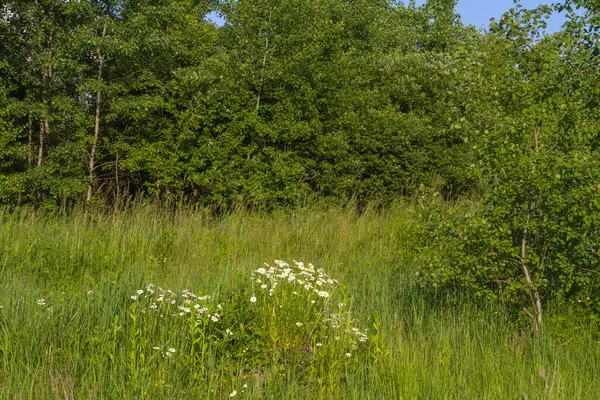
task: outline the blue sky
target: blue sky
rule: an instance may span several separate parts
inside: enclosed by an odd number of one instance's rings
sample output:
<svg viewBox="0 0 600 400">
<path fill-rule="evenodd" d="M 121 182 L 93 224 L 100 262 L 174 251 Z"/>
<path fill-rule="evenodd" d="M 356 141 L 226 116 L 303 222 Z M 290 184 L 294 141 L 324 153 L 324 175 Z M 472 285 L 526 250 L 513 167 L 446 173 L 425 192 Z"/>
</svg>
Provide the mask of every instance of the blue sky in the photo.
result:
<svg viewBox="0 0 600 400">
<path fill-rule="evenodd" d="M 461 15 L 463 22 L 474 25 L 479 28 L 487 28 L 489 24 L 489 19 L 493 17 L 497 19 L 505 12 L 514 6 L 513 0 L 458 0 L 457 13 Z M 548 32 L 551 33 L 559 30 L 564 21 L 564 16 L 554 14 L 548 22 Z M 534 8 L 542 4 L 551 4 L 553 1 L 526 0 L 522 0 L 521 3 L 525 8 Z M 424 3 L 424 1 L 418 1 L 418 5 Z"/>
<path fill-rule="evenodd" d="M 489 20 L 493 17 L 497 19 L 505 12 L 515 5 L 513 0 L 458 0 L 457 12 L 460 14 L 465 23 L 474 25 L 479 28 L 487 28 L 489 24 Z M 564 16 L 554 15 L 548 22 L 548 32 L 551 33 L 559 30 L 564 21 Z M 534 8 L 541 4 L 551 4 L 553 1 L 525 0 L 521 0 L 521 4 L 527 8 Z M 209 16 L 217 25 L 222 24 L 222 20 L 214 14 Z M 423 4 L 426 0 L 417 0 L 417 4 Z"/>
</svg>

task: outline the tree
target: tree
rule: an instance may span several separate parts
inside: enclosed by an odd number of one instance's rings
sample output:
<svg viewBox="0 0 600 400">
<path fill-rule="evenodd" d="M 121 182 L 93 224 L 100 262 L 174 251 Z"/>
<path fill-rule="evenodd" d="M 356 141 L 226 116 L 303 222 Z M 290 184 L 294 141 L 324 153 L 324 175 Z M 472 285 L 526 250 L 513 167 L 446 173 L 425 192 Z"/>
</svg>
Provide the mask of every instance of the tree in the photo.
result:
<svg viewBox="0 0 600 400">
<path fill-rule="evenodd" d="M 31 2 L 16 0 L 9 3 L 13 15 L 3 31 L 6 38 L 2 46 L 2 61 L 9 66 L 3 71 L 4 79 L 10 82 L 7 106 L 3 111 L 10 114 L 11 124 L 18 133 L 14 140 L 18 143 L 26 142 L 27 150 L 15 165 L 15 170 L 22 175 L 31 190 L 23 191 L 19 197 L 21 201 L 34 198 L 38 201 L 68 196 L 77 190 L 80 168 L 77 145 L 79 136 L 85 129 L 85 118 L 77 104 L 77 99 L 73 92 L 76 80 L 78 66 L 71 59 L 68 38 L 77 25 L 82 23 L 79 3 L 53 0 Z"/>
<path fill-rule="evenodd" d="M 583 49 L 573 37 L 574 30 L 567 29 L 551 36 L 542 36 L 541 31 L 545 26 L 544 19 L 552 10 L 544 5 L 534 10 L 525 10 L 518 5 L 497 23 L 493 23 L 480 56 L 474 65 L 482 76 L 484 85 L 477 90 L 478 115 L 487 115 L 480 127 L 467 138 L 478 154 L 478 164 L 473 166 L 488 188 L 483 199 L 483 207 L 474 214 L 448 220 L 438 228 L 430 239 L 445 252 L 446 258 L 431 260 L 424 272 L 424 280 L 438 286 L 457 287 L 483 297 L 499 298 L 530 315 L 535 332 L 541 334 L 543 305 L 553 300 L 566 300 L 597 289 L 600 284 L 597 249 L 600 244 L 596 237 L 600 227 L 600 200 L 597 186 L 600 181 L 600 167 L 596 144 L 600 126 L 597 117 L 597 106 L 590 107 L 590 94 L 582 90 L 581 64 L 589 62 L 590 48 Z"/>
</svg>

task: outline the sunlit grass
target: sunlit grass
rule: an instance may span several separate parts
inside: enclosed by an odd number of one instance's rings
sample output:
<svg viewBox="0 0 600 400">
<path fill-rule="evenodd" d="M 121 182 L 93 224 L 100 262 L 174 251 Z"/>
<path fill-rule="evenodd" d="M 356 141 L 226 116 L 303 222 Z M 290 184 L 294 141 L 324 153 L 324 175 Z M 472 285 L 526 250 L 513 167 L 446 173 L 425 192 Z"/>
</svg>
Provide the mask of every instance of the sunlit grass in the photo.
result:
<svg viewBox="0 0 600 400">
<path fill-rule="evenodd" d="M 419 258 L 416 248 L 419 225 L 419 210 L 407 203 L 382 211 L 304 209 L 266 214 L 239 211 L 217 219 L 205 210 L 162 211 L 154 207 L 140 207 L 114 216 L 81 211 L 65 216 L 46 216 L 26 210 L 0 213 L 0 395 L 4 398 L 230 398 L 292 398 L 478 398 L 595 398 L 600 381 L 600 345 L 596 326 L 579 321 L 554 323 L 550 309 L 543 339 L 533 339 L 527 329 L 516 325 L 495 305 L 475 305 L 461 298 L 439 299 L 421 291 L 415 281 Z M 312 297 L 297 299 L 293 292 L 302 293 L 280 276 L 273 295 L 269 296 L 273 282 L 264 275 L 273 259 L 300 260 L 326 270 L 325 289 L 310 292 Z M 337 341 L 330 324 L 340 302 L 355 327 L 369 336 L 365 342 Z M 158 287 L 178 293 L 177 301 L 167 318 L 152 306 L 160 294 Z M 203 309 L 202 318 L 187 318 L 193 313 Z M 330 287 L 327 279 L 340 283 Z M 198 298 L 180 296 L 189 292 Z"/>
</svg>

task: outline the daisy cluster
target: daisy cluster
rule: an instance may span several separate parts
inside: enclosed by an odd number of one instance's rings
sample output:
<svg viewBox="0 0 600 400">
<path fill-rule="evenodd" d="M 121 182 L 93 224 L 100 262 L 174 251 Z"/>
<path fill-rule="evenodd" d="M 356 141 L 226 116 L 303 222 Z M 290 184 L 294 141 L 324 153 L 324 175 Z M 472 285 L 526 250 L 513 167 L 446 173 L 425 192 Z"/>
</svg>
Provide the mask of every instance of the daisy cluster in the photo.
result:
<svg viewBox="0 0 600 400">
<path fill-rule="evenodd" d="M 220 304 L 215 305 L 210 295 L 199 296 L 186 289 L 178 293 L 169 289 L 165 289 L 149 284 L 143 289 L 139 289 L 130 297 L 132 301 L 137 301 L 146 305 L 150 311 L 157 313 L 161 317 L 167 316 L 178 317 L 188 317 L 193 318 L 199 321 L 208 320 L 214 323 L 219 323 L 221 317 L 219 312 L 222 308 Z"/>
<path fill-rule="evenodd" d="M 266 263 L 264 267 L 259 268 L 252 272 L 252 280 L 263 290 L 268 290 L 270 297 L 274 294 L 279 283 L 286 282 L 294 286 L 300 291 L 314 292 L 320 297 L 329 298 L 331 293 L 338 285 L 338 281 L 329 277 L 321 268 L 317 269 L 311 264 L 306 264 L 296 261 L 291 265 L 281 260 L 275 260 L 273 265 Z M 294 291 L 293 294 L 299 294 Z"/>
<path fill-rule="evenodd" d="M 319 312 L 324 316 L 323 322 L 338 332 L 342 331 L 356 343 L 358 342 L 365 343 L 368 339 L 367 332 L 355 326 L 359 322 L 352 318 L 352 313 L 345 310 L 345 304 L 338 302 L 338 308 L 335 312 L 331 310 L 331 298 L 339 286 L 339 282 L 328 275 L 323 269 L 314 267 L 314 265 L 295 261 L 291 264 L 281 260 L 275 260 L 272 266 L 266 262 L 264 267 L 254 270 L 251 278 L 255 286 L 268 293 L 269 298 L 279 291 L 298 297 L 302 297 L 313 306 L 316 302 L 315 296 L 323 299 L 322 308 Z M 249 299 L 253 303 L 257 302 L 257 297 L 253 296 Z M 297 321 L 296 326 L 301 327 L 304 322 Z"/>
</svg>

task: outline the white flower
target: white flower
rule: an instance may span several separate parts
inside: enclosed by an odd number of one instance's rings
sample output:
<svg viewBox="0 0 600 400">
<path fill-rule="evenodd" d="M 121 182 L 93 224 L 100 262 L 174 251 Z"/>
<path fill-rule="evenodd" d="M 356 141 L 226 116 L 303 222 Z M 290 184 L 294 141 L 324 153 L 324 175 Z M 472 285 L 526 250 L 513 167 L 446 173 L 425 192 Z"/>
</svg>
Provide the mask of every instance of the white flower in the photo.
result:
<svg viewBox="0 0 600 400">
<path fill-rule="evenodd" d="M 301 322 L 296 322 L 296 324 L 299 328 L 300 327 L 304 324 Z"/>
<path fill-rule="evenodd" d="M 144 291 L 142 290 L 138 290 L 136 291 L 137 295 L 140 295 L 144 293 Z"/>
<path fill-rule="evenodd" d="M 86 293 L 89 295 L 93 294 L 95 292 L 92 290 L 90 290 Z"/>
<path fill-rule="evenodd" d="M 134 301 L 137 300 L 137 296 L 135 295 L 133 295 L 129 298 L 132 298 L 130 299 Z"/>
<path fill-rule="evenodd" d="M 246 388 L 247 388 L 247 384 L 243 384 L 243 387 Z"/>
<path fill-rule="evenodd" d="M 255 303 L 257 301 L 256 297 L 252 296 L 250 299 L 250 301 L 251 303 Z"/>
<path fill-rule="evenodd" d="M 329 293 L 325 291 L 321 291 L 317 292 L 318 296 L 322 297 L 327 298 L 329 297 Z"/>
<path fill-rule="evenodd" d="M 346 357 L 351 357 L 351 353 L 346 353 Z"/>
<path fill-rule="evenodd" d="M 261 287 L 261 289 L 266 289 L 267 287 L 267 285 L 266 284 L 262 284 Z"/>
<path fill-rule="evenodd" d="M 213 315 L 211 318 L 212 321 L 214 322 L 218 322 L 219 320 L 218 315 Z"/>
<path fill-rule="evenodd" d="M 316 343 L 317 348 L 318 347 L 321 347 L 322 345 L 322 343 L 318 342 L 320 343 Z"/>
<path fill-rule="evenodd" d="M 153 350 L 160 350 L 160 347 L 159 346 L 155 346 L 154 345 Z"/>
<path fill-rule="evenodd" d="M 232 398 L 236 396 L 237 395 L 237 391 L 235 390 L 229 394 L 229 397 Z"/>
<path fill-rule="evenodd" d="M 37 302 L 38 305 L 41 306 L 45 306 L 46 304 L 45 299 L 38 299 Z"/>
<path fill-rule="evenodd" d="M 0 17 L 0 21 L 1 21 L 5 23 L 9 23 L 12 18 L 13 18 L 14 14 L 10 9 L 9 6 L 5 5 L 3 9 L 1 10 L 3 15 Z"/>
<path fill-rule="evenodd" d="M 163 357 L 170 357 L 177 351 L 173 348 L 168 348 L 166 352 L 163 355 Z"/>
<path fill-rule="evenodd" d="M 225 331 L 227 335 L 233 335 L 233 333 L 230 329 L 226 329 L 226 331 Z"/>
</svg>

